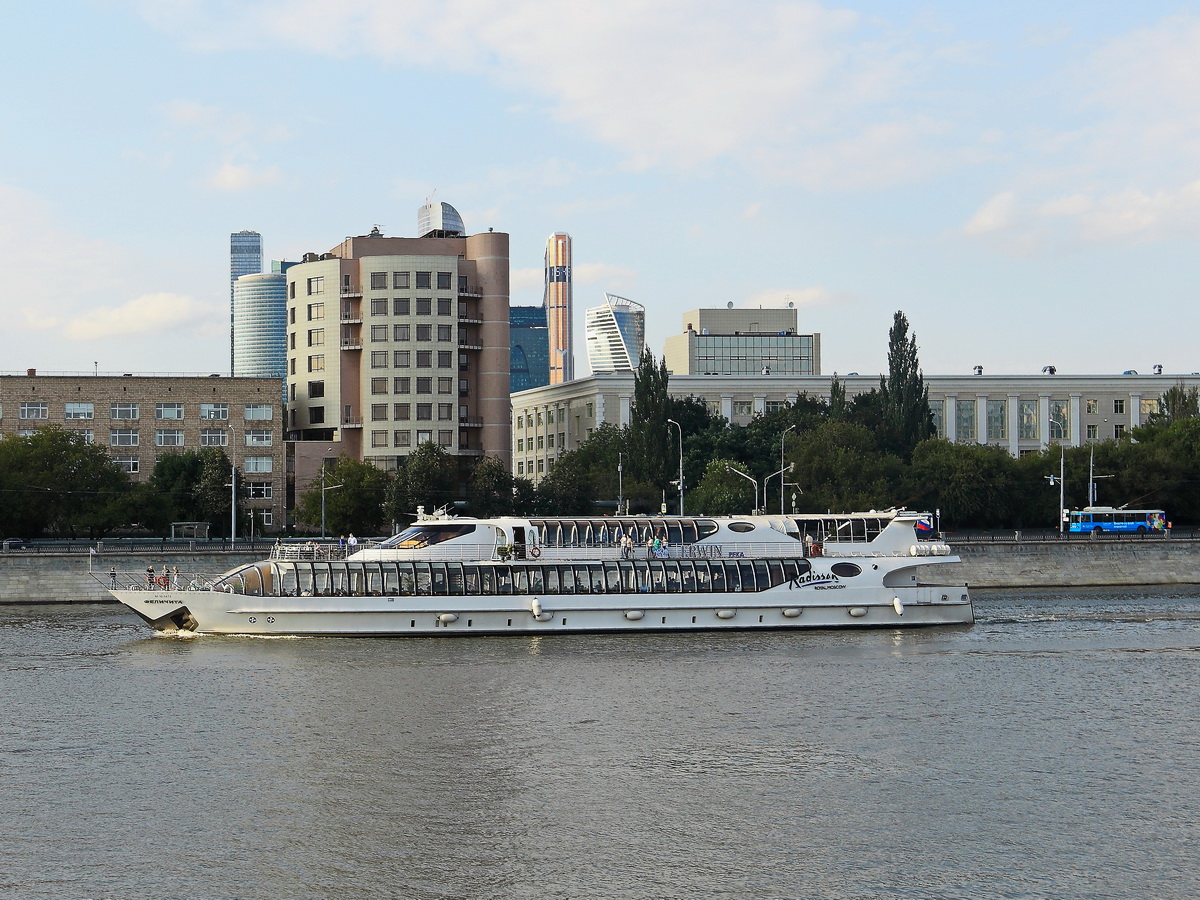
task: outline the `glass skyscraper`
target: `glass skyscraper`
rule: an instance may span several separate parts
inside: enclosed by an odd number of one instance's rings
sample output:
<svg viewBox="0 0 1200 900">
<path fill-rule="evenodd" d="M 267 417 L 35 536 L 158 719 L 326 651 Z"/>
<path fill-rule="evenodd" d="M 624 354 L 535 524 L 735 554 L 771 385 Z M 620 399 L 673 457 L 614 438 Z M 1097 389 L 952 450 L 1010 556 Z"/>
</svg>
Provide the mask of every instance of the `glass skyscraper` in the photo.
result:
<svg viewBox="0 0 1200 900">
<path fill-rule="evenodd" d="M 231 361 L 230 372 L 234 375 L 234 349 L 236 342 L 234 300 L 234 287 L 238 278 L 244 275 L 261 273 L 263 269 L 262 237 L 259 232 L 244 230 L 230 235 L 230 343 Z"/>
<path fill-rule="evenodd" d="M 510 391 L 515 392 L 550 384 L 549 346 L 547 322 L 547 310 L 543 307 L 514 306 L 509 309 L 510 331 Z"/>
<path fill-rule="evenodd" d="M 642 305 L 622 297 L 606 293 L 604 305 L 587 308 L 585 315 L 585 330 L 587 353 L 592 373 L 627 371 L 636 370 L 639 364 L 645 337 L 645 309 Z"/>
<path fill-rule="evenodd" d="M 243 275 L 235 281 L 233 292 L 233 361 L 232 374 L 236 377 L 284 377 L 286 373 L 286 275 L 281 272 Z"/>
</svg>

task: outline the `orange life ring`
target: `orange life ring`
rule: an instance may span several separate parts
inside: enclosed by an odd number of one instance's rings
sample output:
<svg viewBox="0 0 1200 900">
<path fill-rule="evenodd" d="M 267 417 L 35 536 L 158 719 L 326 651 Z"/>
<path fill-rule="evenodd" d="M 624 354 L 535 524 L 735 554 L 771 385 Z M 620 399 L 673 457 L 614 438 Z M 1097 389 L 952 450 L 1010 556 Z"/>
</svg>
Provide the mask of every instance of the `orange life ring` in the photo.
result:
<svg viewBox="0 0 1200 900">
<path fill-rule="evenodd" d="M 539 547 L 535 546 L 528 551 L 530 558 L 536 559 L 540 557 L 541 551 Z"/>
<path fill-rule="evenodd" d="M 823 552 L 821 544 L 817 543 L 814 543 L 811 548 L 811 555 L 815 557 L 821 557 Z"/>
<path fill-rule="evenodd" d="M 160 587 L 167 587 L 169 584 L 169 580 L 168 576 L 156 576 L 155 581 L 156 585 Z"/>
</svg>

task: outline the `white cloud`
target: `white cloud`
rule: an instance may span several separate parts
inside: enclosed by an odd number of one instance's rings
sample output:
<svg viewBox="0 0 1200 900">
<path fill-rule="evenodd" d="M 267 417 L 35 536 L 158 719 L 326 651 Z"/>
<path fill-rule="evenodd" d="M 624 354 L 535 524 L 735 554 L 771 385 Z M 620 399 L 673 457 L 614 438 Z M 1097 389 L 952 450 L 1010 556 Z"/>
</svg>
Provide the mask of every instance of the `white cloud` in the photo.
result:
<svg viewBox="0 0 1200 900">
<path fill-rule="evenodd" d="M 577 285 L 586 285 L 599 284 L 611 290 L 628 290 L 636 284 L 636 272 L 626 267 L 613 264 L 596 262 L 575 264 L 572 270 L 573 281 Z"/>
<path fill-rule="evenodd" d="M 811 0 L 746 4 L 728 0 L 587 0 L 567 5 L 525 0 L 503 3 L 463 0 L 427 5 L 372 0 L 264 0 L 233 5 L 193 2 L 168 7 L 147 1 L 137 5 L 148 22 L 203 50 L 273 41 L 312 53 L 337 57 L 367 54 L 393 65 L 452 71 L 546 98 L 549 113 L 615 148 L 633 169 L 667 164 L 692 168 L 731 158 L 764 176 L 839 187 L 902 182 L 938 164 L 952 164 L 955 156 L 926 153 L 925 144 L 941 126 L 931 130 L 929 114 L 896 111 L 897 94 L 925 76 L 926 57 L 890 39 L 884 23 Z M 176 116 L 207 122 L 211 112 L 181 107 Z M 519 98 L 525 109 L 537 102 Z"/>
<path fill-rule="evenodd" d="M 523 292 L 531 292 L 544 287 L 545 275 L 544 270 L 540 268 L 515 268 L 510 270 L 510 292 L 514 297 Z"/>
<path fill-rule="evenodd" d="M 63 333 L 68 339 L 78 341 L 93 341 L 116 337 L 143 335 L 165 335 L 199 325 L 212 317 L 214 311 L 191 298 L 171 293 L 155 293 L 139 296 L 117 307 L 103 307 L 92 309 L 66 323 Z M 171 338 L 178 340 L 177 334 Z"/>
<path fill-rule="evenodd" d="M 989 199 L 971 218 L 962 229 L 966 235 L 982 235 L 1002 230 L 1011 224 L 1014 216 L 1016 205 L 1016 196 L 1011 192 L 1002 192 Z"/>
<path fill-rule="evenodd" d="M 223 191 L 238 191 L 252 189 L 276 183 L 280 177 L 279 169 L 274 166 L 257 167 L 247 164 L 240 164 L 227 160 L 209 177 L 208 182 L 210 186 Z"/>
</svg>

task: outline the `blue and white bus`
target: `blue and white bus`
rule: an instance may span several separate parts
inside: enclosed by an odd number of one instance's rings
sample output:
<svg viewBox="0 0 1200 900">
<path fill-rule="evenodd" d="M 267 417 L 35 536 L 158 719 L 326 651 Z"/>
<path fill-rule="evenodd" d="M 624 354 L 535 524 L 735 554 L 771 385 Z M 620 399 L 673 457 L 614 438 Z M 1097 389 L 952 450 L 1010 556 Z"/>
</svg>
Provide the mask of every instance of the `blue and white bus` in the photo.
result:
<svg viewBox="0 0 1200 900">
<path fill-rule="evenodd" d="M 1162 510 L 1145 510 L 1119 509 L 1111 507 L 1087 507 L 1081 510 L 1072 510 L 1069 514 L 1069 532 L 1074 533 L 1154 533 L 1164 534 L 1168 528 L 1166 513 Z"/>
</svg>

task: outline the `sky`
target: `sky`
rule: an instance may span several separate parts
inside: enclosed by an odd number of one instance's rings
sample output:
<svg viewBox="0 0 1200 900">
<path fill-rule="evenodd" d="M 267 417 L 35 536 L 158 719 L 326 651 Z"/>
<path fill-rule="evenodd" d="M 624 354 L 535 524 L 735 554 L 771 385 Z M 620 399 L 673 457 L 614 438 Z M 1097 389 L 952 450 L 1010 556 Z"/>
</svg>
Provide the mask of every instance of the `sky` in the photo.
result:
<svg viewBox="0 0 1200 900">
<path fill-rule="evenodd" d="M 9 272 L 0 282 L 0 372 L 228 372 L 229 233 L 247 228 L 262 232 L 266 258 L 297 259 L 379 226 L 387 235 L 414 236 L 418 208 L 429 196 L 454 205 L 471 233 L 493 229 L 511 234 L 512 304 L 540 304 L 546 236 L 564 230 L 573 236 L 577 374 L 584 374 L 583 310 L 611 291 L 647 307 L 647 343 L 656 354 L 695 307 L 796 305 L 800 331 L 822 335 L 822 374 L 884 371 L 889 328 L 898 309 L 908 317 L 926 375 L 1037 373 L 1050 364 L 1063 374 L 1200 371 L 1195 293 L 1200 214 L 1200 3 L 1138 2 L 770 2 L 583 0 L 573 3 L 466 0 L 69 0 L 7 7 L 0 70 L 0 239 Z"/>
</svg>

